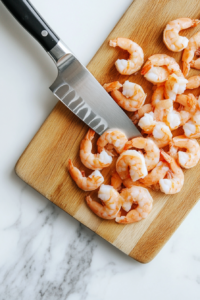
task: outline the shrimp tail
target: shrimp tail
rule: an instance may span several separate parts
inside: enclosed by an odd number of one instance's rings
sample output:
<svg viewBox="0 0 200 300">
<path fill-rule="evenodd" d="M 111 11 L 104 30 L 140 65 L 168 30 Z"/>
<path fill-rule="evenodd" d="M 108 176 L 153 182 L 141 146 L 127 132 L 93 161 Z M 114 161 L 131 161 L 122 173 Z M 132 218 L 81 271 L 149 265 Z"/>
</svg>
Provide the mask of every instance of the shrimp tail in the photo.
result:
<svg viewBox="0 0 200 300">
<path fill-rule="evenodd" d="M 87 139 L 91 141 L 94 137 L 95 133 L 95 131 L 90 128 L 87 133 L 85 139 Z"/>
<path fill-rule="evenodd" d="M 151 68 L 152 66 L 151 62 L 147 62 L 144 67 L 143 67 L 141 71 L 141 75 L 145 75 Z"/>
<path fill-rule="evenodd" d="M 126 216 L 116 217 L 115 221 L 120 224 L 127 224 L 137 222 L 141 220 L 142 219 L 139 215 L 139 213 L 135 210 L 131 210 Z"/>
<path fill-rule="evenodd" d="M 94 213 L 100 217 L 102 217 L 100 213 L 102 211 L 103 207 L 101 204 L 95 201 L 94 202 L 90 196 L 86 196 L 86 202 L 89 207 Z"/>
<path fill-rule="evenodd" d="M 114 47 L 118 46 L 117 45 L 117 39 L 114 39 L 109 41 L 109 46 Z"/>
<path fill-rule="evenodd" d="M 132 146 L 132 141 L 131 140 L 127 142 L 124 147 L 124 151 L 130 149 Z"/>
<path fill-rule="evenodd" d="M 188 74 L 190 69 L 190 64 L 186 63 L 188 62 L 183 62 L 183 74 L 185 78 Z"/>
<path fill-rule="evenodd" d="M 192 26 L 190 27 L 195 27 L 200 24 L 200 20 L 196 19 L 193 19 L 192 22 Z"/>
</svg>

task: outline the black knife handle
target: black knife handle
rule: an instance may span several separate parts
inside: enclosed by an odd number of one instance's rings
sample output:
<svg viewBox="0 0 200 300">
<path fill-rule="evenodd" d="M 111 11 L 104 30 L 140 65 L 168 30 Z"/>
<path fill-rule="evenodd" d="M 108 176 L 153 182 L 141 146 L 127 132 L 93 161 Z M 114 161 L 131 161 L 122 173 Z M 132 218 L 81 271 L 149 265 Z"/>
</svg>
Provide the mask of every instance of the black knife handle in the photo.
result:
<svg viewBox="0 0 200 300">
<path fill-rule="evenodd" d="M 11 13 L 22 26 L 40 43 L 47 52 L 48 52 L 58 43 L 59 39 L 56 35 L 40 16 L 32 5 L 28 0 L 1 0 L 2 2 Z"/>
</svg>

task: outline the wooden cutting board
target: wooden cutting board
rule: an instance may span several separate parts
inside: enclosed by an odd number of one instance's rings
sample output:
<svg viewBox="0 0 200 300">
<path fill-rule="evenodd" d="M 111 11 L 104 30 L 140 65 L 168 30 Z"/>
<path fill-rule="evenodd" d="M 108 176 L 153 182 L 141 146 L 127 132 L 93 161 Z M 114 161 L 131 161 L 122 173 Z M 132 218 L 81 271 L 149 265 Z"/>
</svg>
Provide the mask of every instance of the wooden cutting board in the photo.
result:
<svg viewBox="0 0 200 300">
<path fill-rule="evenodd" d="M 147 219 L 131 225 L 120 225 L 112 221 L 102 220 L 92 213 L 86 205 L 84 200 L 87 193 L 80 190 L 72 180 L 68 172 L 68 159 L 71 158 L 75 165 L 85 170 L 79 160 L 79 144 L 89 128 L 63 105 L 60 101 L 30 143 L 20 158 L 16 166 L 16 172 L 18 176 L 51 201 L 119 249 L 136 260 L 145 263 L 153 259 L 183 220 L 198 200 L 200 196 L 200 187 L 199 183 L 200 173 L 200 163 L 194 168 L 185 172 L 185 183 L 180 193 L 171 196 L 165 195 L 160 192 L 150 192 L 154 199 L 154 208 Z M 152 90 L 152 84 L 146 81 L 140 74 L 129 76 L 122 76 L 115 69 L 114 62 L 119 58 L 127 58 L 128 54 L 118 48 L 109 48 L 108 41 L 117 37 L 127 37 L 138 43 L 144 50 L 146 60 L 150 55 L 158 53 L 165 53 L 172 56 L 180 61 L 182 53 L 173 53 L 166 48 L 162 40 L 163 29 L 169 21 L 182 17 L 200 18 L 200 0 L 135 0 L 123 16 L 89 64 L 88 68 L 101 84 L 117 80 L 123 83 L 126 79 L 141 84 L 148 96 L 147 103 L 151 100 Z M 200 26 L 183 31 L 183 35 L 190 37 L 195 33 L 200 30 Z M 105 182 L 110 183 L 110 172 L 114 165 L 112 167 L 104 170 Z M 189 75 L 198 74 L 193 69 Z M 96 197 L 97 192 L 93 192 L 91 197 Z M 87 175 L 91 172 L 86 170 Z"/>
</svg>

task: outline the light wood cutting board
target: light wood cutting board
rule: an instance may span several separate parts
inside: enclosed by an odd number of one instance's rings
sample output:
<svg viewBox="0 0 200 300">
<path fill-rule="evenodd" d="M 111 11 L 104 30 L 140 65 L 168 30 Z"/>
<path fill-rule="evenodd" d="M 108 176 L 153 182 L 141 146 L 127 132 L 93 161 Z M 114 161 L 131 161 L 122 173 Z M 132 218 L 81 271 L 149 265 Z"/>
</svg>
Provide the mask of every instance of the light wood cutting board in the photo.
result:
<svg viewBox="0 0 200 300">
<path fill-rule="evenodd" d="M 63 105 L 59 102 L 30 143 L 20 158 L 16 166 L 16 172 L 18 176 L 51 201 L 119 249 L 136 260 L 145 263 L 153 259 L 183 220 L 198 200 L 200 196 L 200 187 L 199 183 L 200 173 L 200 163 L 194 168 L 185 172 L 185 184 L 180 193 L 170 196 L 157 192 L 151 192 L 154 199 L 154 206 L 152 212 L 146 220 L 130 225 L 119 225 L 114 222 L 100 219 L 89 210 L 84 201 L 85 197 L 88 193 L 81 191 L 72 180 L 69 175 L 67 168 L 68 159 L 71 158 L 75 165 L 85 170 L 79 160 L 79 144 L 89 128 Z M 146 81 L 140 74 L 129 76 L 122 76 L 115 69 L 114 62 L 119 58 L 127 58 L 128 54 L 118 48 L 112 48 L 108 46 L 109 39 L 120 37 L 127 37 L 138 43 L 144 50 L 146 60 L 150 55 L 158 53 L 165 53 L 174 57 L 180 62 L 181 53 L 173 53 L 166 48 L 162 40 L 163 30 L 168 21 L 182 17 L 200 18 L 200 0 L 135 0 L 115 27 L 89 64 L 88 68 L 101 84 L 117 80 L 123 83 L 126 79 L 141 84 L 148 96 L 147 103 L 151 100 L 152 90 L 152 84 Z M 188 38 L 196 32 L 200 30 L 200 26 L 183 32 Z M 109 174 L 113 167 L 103 170 L 105 182 L 109 183 L 110 178 Z M 190 75 L 195 75 L 197 71 L 192 70 Z M 92 196 L 96 197 L 96 192 L 92 192 Z"/>
</svg>

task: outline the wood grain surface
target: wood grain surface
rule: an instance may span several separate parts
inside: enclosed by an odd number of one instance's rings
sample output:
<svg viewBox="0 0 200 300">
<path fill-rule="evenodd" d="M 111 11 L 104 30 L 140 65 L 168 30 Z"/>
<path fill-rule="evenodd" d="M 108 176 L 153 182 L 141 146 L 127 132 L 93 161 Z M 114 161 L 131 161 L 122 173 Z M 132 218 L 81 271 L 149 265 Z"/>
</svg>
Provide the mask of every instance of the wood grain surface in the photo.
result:
<svg viewBox="0 0 200 300">
<path fill-rule="evenodd" d="M 16 172 L 18 176 L 51 201 L 119 249 L 136 260 L 145 263 L 153 259 L 183 220 L 198 200 L 200 196 L 200 187 L 199 183 L 200 173 L 200 162 L 195 168 L 185 171 L 185 184 L 180 193 L 170 196 L 157 192 L 150 191 L 154 201 L 154 207 L 148 218 L 140 222 L 129 225 L 121 225 L 111 221 L 102 220 L 92 213 L 86 205 L 84 200 L 87 193 L 80 190 L 72 180 L 68 172 L 67 162 L 70 157 L 76 166 L 85 170 L 87 175 L 91 173 L 81 163 L 79 157 L 79 144 L 89 128 L 63 105 L 59 102 L 30 143 L 20 158 L 16 166 Z M 148 94 L 146 103 L 150 101 L 152 93 L 152 84 L 146 81 L 140 74 L 129 76 L 120 75 L 115 69 L 114 62 L 119 58 L 127 58 L 128 54 L 118 48 L 111 48 L 108 44 L 109 39 L 120 37 L 127 37 L 138 43 L 143 48 L 145 55 L 145 61 L 150 55 L 158 53 L 165 53 L 172 56 L 179 62 L 181 58 L 181 53 L 173 53 L 166 48 L 162 40 L 163 29 L 169 21 L 181 17 L 200 18 L 200 0 L 135 0 L 115 27 L 89 64 L 88 68 L 101 84 L 117 80 L 122 83 L 127 79 L 142 85 L 144 91 Z M 181 34 L 190 37 L 195 33 L 200 30 L 200 26 L 183 31 Z M 114 168 L 114 164 L 102 172 L 105 177 L 105 182 L 110 184 L 110 172 Z M 191 70 L 190 75 L 198 74 L 197 70 Z M 92 192 L 92 197 L 96 197 L 97 192 Z"/>
</svg>

